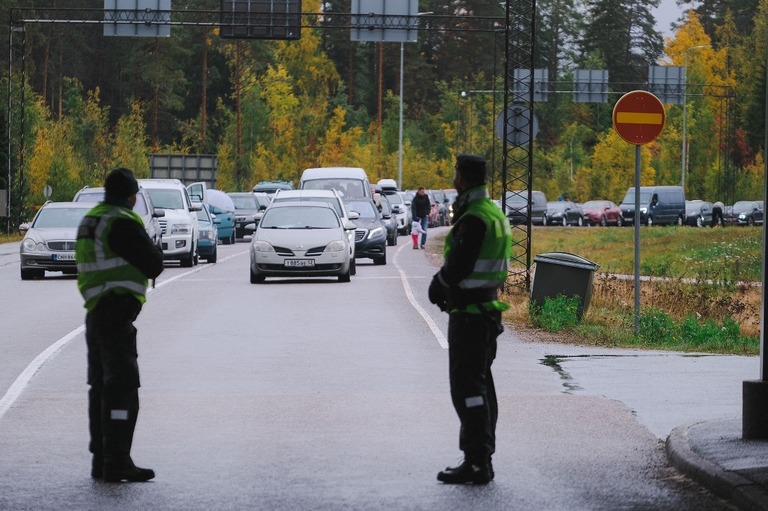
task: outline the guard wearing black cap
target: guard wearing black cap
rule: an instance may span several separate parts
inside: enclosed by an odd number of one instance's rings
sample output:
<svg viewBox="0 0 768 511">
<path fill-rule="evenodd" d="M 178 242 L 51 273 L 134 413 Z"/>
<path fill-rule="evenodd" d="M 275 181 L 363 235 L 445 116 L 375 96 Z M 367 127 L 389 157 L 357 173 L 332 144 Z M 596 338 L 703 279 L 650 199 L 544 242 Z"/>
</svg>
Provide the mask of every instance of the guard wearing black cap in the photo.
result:
<svg viewBox="0 0 768 511">
<path fill-rule="evenodd" d="M 444 264 L 433 278 L 429 288 L 429 300 L 443 311 L 449 313 L 448 335 L 450 387 L 453 404 L 460 420 L 459 447 L 464 453 L 464 462 L 456 467 L 450 467 L 438 473 L 437 479 L 448 484 L 487 484 L 494 476 L 490 458 L 495 451 L 495 431 L 498 409 L 491 367 L 496 355 L 496 339 L 502 331 L 501 312 L 508 309 L 509 305 L 499 300 L 498 289 L 503 286 L 507 276 L 508 261 L 511 255 L 511 233 L 508 220 L 489 198 L 486 186 L 486 163 L 483 158 L 473 155 L 458 155 L 455 170 L 454 185 L 459 194 L 454 207 L 454 223 L 445 240 Z"/>
<path fill-rule="evenodd" d="M 163 271 L 163 252 L 150 241 L 140 216 L 133 211 L 139 186 L 130 169 L 116 168 L 105 179 L 105 199 L 87 213 L 79 227 L 76 246 L 79 290 L 85 300 L 88 361 L 90 451 L 93 455 L 91 477 L 111 482 L 130 481 L 146 481 L 154 477 L 154 471 L 134 466 L 130 453 L 139 406 L 138 389 L 140 385 L 137 359 L 136 330 L 133 324 L 146 300 L 147 280 L 156 278 Z"/>
</svg>

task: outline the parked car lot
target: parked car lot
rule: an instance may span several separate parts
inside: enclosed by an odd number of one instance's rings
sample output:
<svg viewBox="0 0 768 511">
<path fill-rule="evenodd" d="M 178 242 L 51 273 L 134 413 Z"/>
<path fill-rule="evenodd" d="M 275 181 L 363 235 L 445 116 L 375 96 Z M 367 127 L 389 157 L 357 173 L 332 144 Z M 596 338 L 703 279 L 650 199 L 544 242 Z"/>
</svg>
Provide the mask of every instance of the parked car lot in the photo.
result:
<svg viewBox="0 0 768 511">
<path fill-rule="evenodd" d="M 713 205 L 711 202 L 700 200 L 685 200 L 685 206 L 686 210 L 684 224 L 687 225 L 699 227 L 712 226 Z"/>
<path fill-rule="evenodd" d="M 252 238 L 250 246 L 250 283 L 263 283 L 265 278 L 274 276 L 291 277 L 337 276 L 340 282 L 349 282 L 351 260 L 347 230 L 354 230 L 355 226 L 350 222 L 343 222 L 332 207 L 326 203 L 290 201 L 271 205 L 264 213 Z"/>
<path fill-rule="evenodd" d="M 549 201 L 547 204 L 545 225 L 576 226 L 583 226 L 583 213 L 581 208 L 577 203 L 569 201 Z"/>
<path fill-rule="evenodd" d="M 358 199 L 345 200 L 345 204 L 349 213 L 356 213 L 358 217 L 354 222 L 357 227 L 355 234 L 355 259 L 370 258 L 377 265 L 385 265 L 387 260 L 386 251 L 386 228 L 381 220 L 381 216 L 371 199 L 362 198 Z"/>
<path fill-rule="evenodd" d="M 155 245 L 162 249 L 162 229 L 158 219 L 165 216 L 164 210 L 160 208 L 155 208 L 149 195 L 146 190 L 140 187 L 133 210 L 141 217 L 148 235 Z M 85 187 L 76 193 L 72 202 L 84 202 L 93 205 L 104 200 L 104 187 Z"/>
<path fill-rule="evenodd" d="M 58 271 L 68 274 L 77 274 L 77 269 L 75 255 L 75 245 L 78 227 L 85 214 L 93 207 L 93 203 L 81 202 L 46 202 L 40 209 L 30 223 L 24 223 L 20 225 L 20 230 L 26 233 L 20 245 L 20 274 L 21 280 L 30 280 L 36 278 L 43 278 L 46 271 Z"/>
<path fill-rule="evenodd" d="M 613 201 L 607 200 L 591 200 L 582 204 L 582 208 L 584 221 L 587 225 L 595 225 L 606 226 L 611 225 L 622 226 L 624 222 L 621 210 Z"/>
</svg>

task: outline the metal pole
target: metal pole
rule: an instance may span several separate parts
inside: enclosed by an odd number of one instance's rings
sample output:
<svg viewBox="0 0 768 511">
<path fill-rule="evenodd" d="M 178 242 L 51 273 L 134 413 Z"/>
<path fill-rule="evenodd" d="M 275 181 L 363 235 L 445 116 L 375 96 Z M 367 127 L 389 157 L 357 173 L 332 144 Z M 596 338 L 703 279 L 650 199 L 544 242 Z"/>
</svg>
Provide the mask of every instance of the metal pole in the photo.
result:
<svg viewBox="0 0 768 511">
<path fill-rule="evenodd" d="M 634 335 L 639 336 L 640 295 L 640 183 L 641 161 L 641 145 L 637 144 L 635 147 L 635 176 L 634 235 Z"/>
<path fill-rule="evenodd" d="M 766 290 L 766 273 L 768 270 L 765 251 L 766 251 L 766 241 L 768 238 L 768 223 L 764 221 L 762 228 L 762 250 L 763 252 L 761 274 L 761 298 L 760 341 L 760 380 L 764 382 L 768 381 L 768 375 L 766 372 L 768 364 L 766 362 L 768 343 L 766 339 L 765 318 L 768 305 L 768 293 Z M 768 201 L 768 168 L 768 160 L 765 156 L 768 152 L 768 48 L 766 51 L 766 76 L 765 89 L 766 100 L 765 105 L 764 132 L 764 143 L 763 150 L 765 163 L 764 161 L 764 201 Z"/>
<path fill-rule="evenodd" d="M 401 40 L 400 45 L 400 83 L 399 87 L 400 91 L 399 96 L 399 124 L 398 147 L 398 189 L 402 190 L 403 152 L 403 96 L 404 92 L 403 88 L 404 80 L 403 76 L 404 66 L 404 44 Z"/>
</svg>

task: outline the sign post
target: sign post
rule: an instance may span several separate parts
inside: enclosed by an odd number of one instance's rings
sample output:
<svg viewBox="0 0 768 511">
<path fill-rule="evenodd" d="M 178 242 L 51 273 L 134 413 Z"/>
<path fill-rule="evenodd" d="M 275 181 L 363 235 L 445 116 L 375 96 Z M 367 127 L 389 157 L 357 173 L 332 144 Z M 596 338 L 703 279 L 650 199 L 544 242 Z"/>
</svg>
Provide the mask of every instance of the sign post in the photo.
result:
<svg viewBox="0 0 768 511">
<path fill-rule="evenodd" d="M 662 103 L 656 96 L 646 91 L 637 90 L 627 93 L 618 100 L 613 110 L 613 126 L 619 136 L 626 141 L 635 145 L 635 167 L 634 244 L 634 333 L 637 337 L 639 332 L 640 286 L 640 184 L 641 162 L 641 146 L 655 140 L 663 130 L 666 118 L 666 112 Z"/>
</svg>

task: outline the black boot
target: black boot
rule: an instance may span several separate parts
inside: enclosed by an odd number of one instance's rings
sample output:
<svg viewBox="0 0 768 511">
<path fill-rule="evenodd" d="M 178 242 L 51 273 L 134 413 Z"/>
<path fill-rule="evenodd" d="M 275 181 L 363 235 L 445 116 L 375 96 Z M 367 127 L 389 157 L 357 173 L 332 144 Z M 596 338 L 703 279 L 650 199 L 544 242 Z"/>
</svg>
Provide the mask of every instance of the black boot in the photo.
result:
<svg viewBox="0 0 768 511">
<path fill-rule="evenodd" d="M 465 458 L 462 464 L 456 467 L 449 467 L 438 473 L 437 478 L 438 480 L 447 484 L 475 484 L 484 485 L 489 483 L 492 477 L 489 465 L 487 462 L 474 463 Z"/>
<path fill-rule="evenodd" d="M 129 456 L 127 459 L 120 462 L 105 462 L 103 472 L 103 479 L 107 482 L 119 482 L 123 481 L 134 482 L 144 482 L 154 478 L 155 476 L 154 470 L 136 467 Z"/>
</svg>

